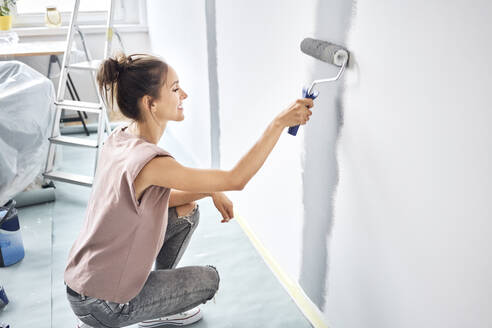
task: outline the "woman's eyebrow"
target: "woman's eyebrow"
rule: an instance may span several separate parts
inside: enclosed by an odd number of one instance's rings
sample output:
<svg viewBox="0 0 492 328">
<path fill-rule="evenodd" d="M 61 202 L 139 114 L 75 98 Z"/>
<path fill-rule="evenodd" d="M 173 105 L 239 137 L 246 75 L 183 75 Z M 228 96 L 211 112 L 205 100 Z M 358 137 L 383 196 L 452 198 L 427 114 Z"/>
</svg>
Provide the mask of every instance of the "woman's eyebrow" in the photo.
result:
<svg viewBox="0 0 492 328">
<path fill-rule="evenodd" d="M 177 83 L 179 83 L 179 80 L 175 81 L 171 86 L 172 86 Z"/>
</svg>

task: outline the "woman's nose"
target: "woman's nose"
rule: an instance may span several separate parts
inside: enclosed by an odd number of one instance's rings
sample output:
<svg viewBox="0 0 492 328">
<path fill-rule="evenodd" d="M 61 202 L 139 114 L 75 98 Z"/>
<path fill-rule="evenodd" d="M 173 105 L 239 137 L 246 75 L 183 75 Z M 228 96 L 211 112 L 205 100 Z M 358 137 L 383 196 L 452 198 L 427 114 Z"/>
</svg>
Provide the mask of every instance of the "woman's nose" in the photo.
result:
<svg viewBox="0 0 492 328">
<path fill-rule="evenodd" d="M 187 93 L 182 90 L 182 93 L 181 97 L 182 99 L 186 99 L 188 97 Z"/>
</svg>

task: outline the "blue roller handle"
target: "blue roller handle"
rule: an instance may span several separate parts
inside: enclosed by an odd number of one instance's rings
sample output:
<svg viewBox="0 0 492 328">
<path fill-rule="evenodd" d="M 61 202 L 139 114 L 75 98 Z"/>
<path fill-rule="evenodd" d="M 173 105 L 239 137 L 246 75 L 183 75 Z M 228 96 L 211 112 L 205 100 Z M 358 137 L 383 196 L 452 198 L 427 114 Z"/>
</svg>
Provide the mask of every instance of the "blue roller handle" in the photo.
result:
<svg viewBox="0 0 492 328">
<path fill-rule="evenodd" d="M 302 92 L 302 96 L 305 98 L 309 98 L 314 100 L 319 94 L 320 93 L 314 92 L 308 95 L 308 89 L 307 87 L 303 87 Z M 294 136 L 296 136 L 298 129 L 300 125 L 295 125 L 297 126 L 293 126 L 289 127 L 288 132 L 290 134 Z"/>
</svg>

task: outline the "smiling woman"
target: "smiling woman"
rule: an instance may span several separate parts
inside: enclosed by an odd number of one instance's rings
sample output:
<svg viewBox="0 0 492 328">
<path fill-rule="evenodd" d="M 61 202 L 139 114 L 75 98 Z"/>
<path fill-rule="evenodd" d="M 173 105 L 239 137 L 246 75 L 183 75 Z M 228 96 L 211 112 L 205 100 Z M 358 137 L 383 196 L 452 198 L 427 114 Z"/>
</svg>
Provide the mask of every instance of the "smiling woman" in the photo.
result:
<svg viewBox="0 0 492 328">
<path fill-rule="evenodd" d="M 177 72 L 159 57 L 145 54 L 117 55 L 102 62 L 97 75 L 99 90 L 108 107 L 113 108 L 116 104 L 122 114 L 131 120 L 130 124 L 115 129 L 102 146 L 83 228 L 70 251 L 64 277 L 71 307 L 80 320 L 93 327 L 121 327 L 142 321 L 141 328 L 171 323 L 182 325 L 193 323 L 201 318 L 201 312 L 196 306 L 211 299 L 219 288 L 219 274 L 213 266 L 191 266 L 175 269 L 198 222 L 199 214 L 198 205 L 193 201 L 210 195 L 226 222 L 233 217 L 232 203 L 220 191 L 241 190 L 265 162 L 285 127 L 305 123 L 311 114 L 312 99 L 299 99 L 275 118 L 260 139 L 232 170 L 200 169 L 186 167 L 177 162 L 170 153 L 156 146 L 169 121 L 184 121 L 183 102 L 189 95 L 180 87 Z M 182 192 L 176 198 L 187 199 L 187 205 L 174 200 L 175 207 L 168 208 L 172 188 Z M 160 305 L 148 307 L 149 300 Z M 151 271 L 154 262 L 155 270 Z"/>
<path fill-rule="evenodd" d="M 159 185 L 142 177 L 142 169 L 155 158 L 167 157 L 175 161 L 171 154 L 156 145 L 162 134 L 168 121 L 183 121 L 182 101 L 188 96 L 180 87 L 178 77 L 174 69 L 158 57 L 144 54 L 125 55 L 120 54 L 106 60 L 101 64 L 97 76 L 100 92 L 109 108 L 117 106 L 123 115 L 132 120 L 132 124 L 115 129 L 105 142 L 102 148 L 86 216 L 86 223 L 70 251 L 64 278 L 67 288 L 67 296 L 73 311 L 83 323 L 83 327 L 119 327 L 141 322 L 141 326 L 155 324 L 155 320 L 182 325 L 192 323 L 202 318 L 198 306 L 214 296 L 219 287 L 219 275 L 213 266 L 193 266 L 175 269 L 199 221 L 199 206 L 191 200 L 181 206 L 169 207 L 171 187 Z M 161 302 L 159 307 L 147 307 L 148 299 Z M 211 192 L 202 194 L 201 199 Z"/>
</svg>

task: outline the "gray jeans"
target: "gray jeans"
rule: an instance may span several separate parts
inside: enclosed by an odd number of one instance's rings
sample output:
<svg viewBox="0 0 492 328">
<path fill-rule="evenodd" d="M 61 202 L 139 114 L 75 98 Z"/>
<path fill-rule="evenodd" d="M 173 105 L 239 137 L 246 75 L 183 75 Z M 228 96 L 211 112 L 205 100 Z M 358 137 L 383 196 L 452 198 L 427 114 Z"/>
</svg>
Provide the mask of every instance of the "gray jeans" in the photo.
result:
<svg viewBox="0 0 492 328">
<path fill-rule="evenodd" d="M 86 296 L 75 296 L 67 292 L 67 297 L 73 311 L 82 322 L 94 327 L 122 327 L 134 324 L 142 321 L 170 315 L 186 311 L 213 298 L 219 287 L 220 278 L 214 266 L 190 266 L 175 268 L 183 254 L 199 221 L 199 204 L 188 216 L 178 217 L 175 207 L 169 207 L 168 223 L 164 243 L 155 261 L 155 270 L 151 271 L 147 280 L 139 294 L 127 303 L 121 304 Z"/>
</svg>

